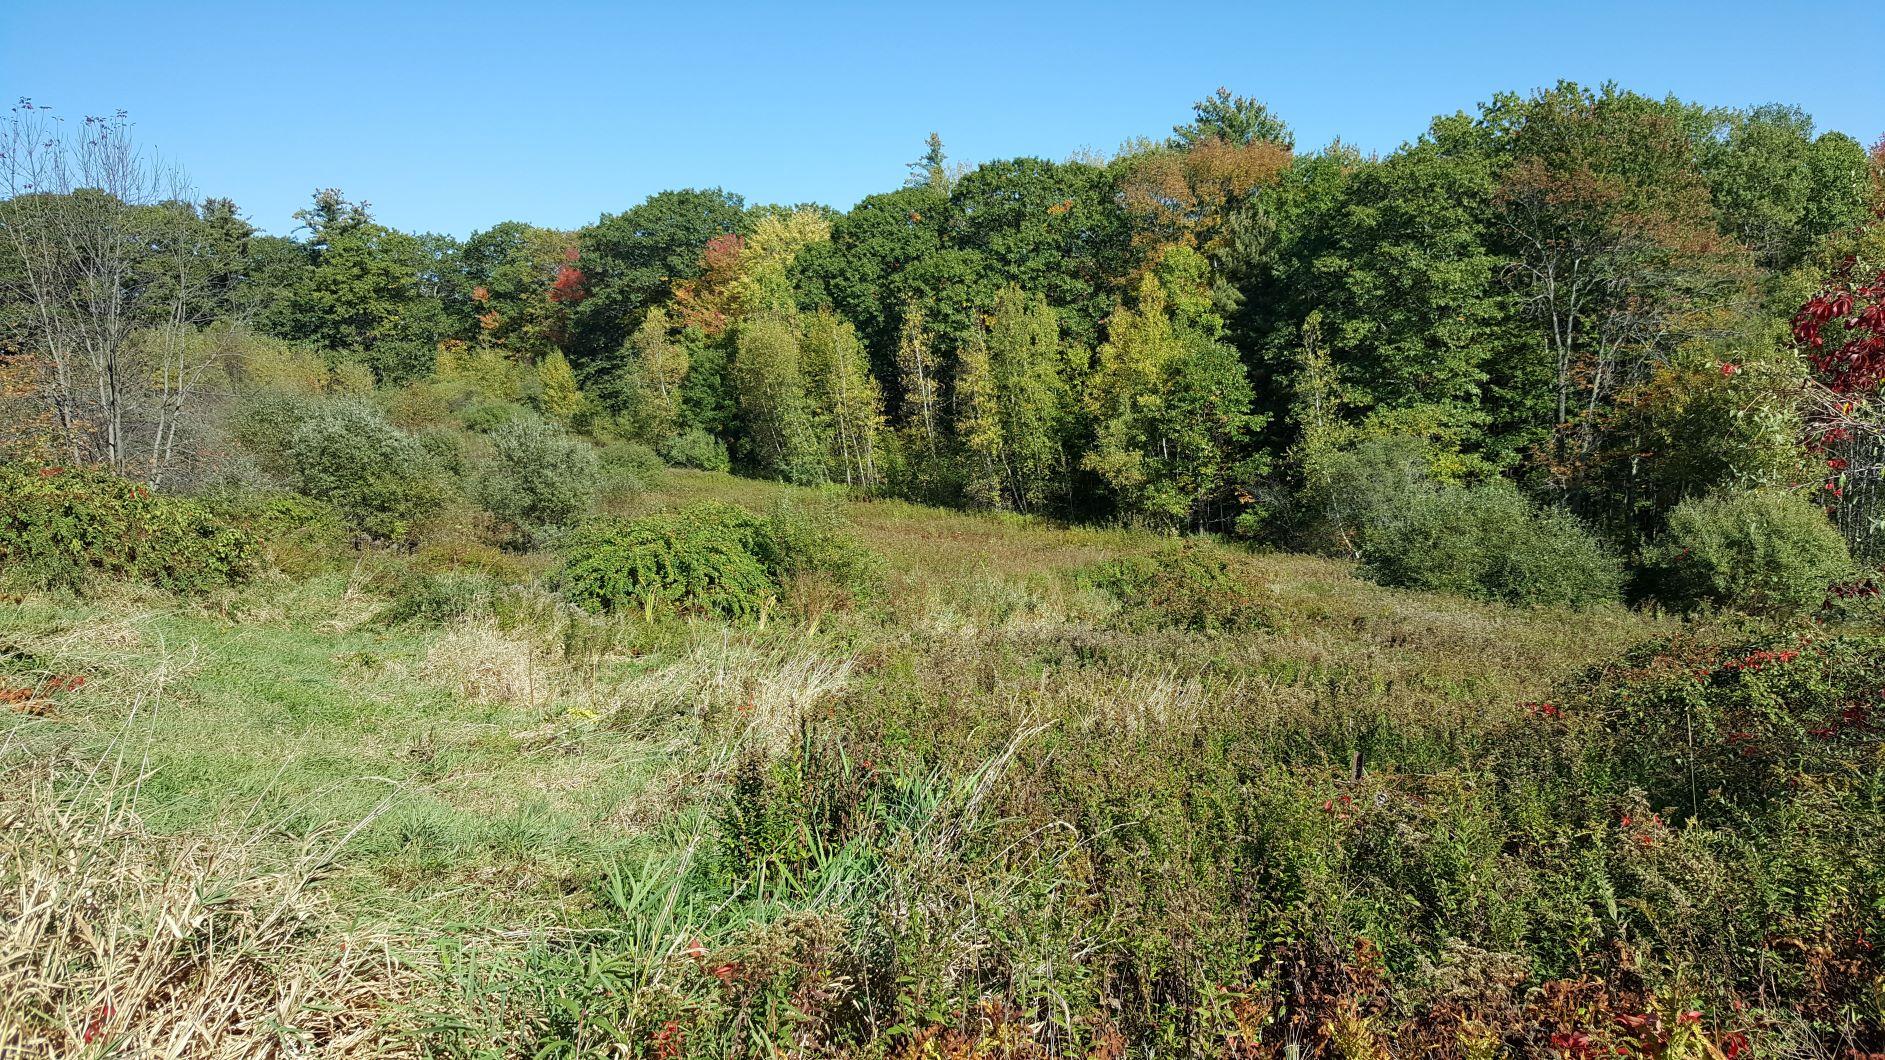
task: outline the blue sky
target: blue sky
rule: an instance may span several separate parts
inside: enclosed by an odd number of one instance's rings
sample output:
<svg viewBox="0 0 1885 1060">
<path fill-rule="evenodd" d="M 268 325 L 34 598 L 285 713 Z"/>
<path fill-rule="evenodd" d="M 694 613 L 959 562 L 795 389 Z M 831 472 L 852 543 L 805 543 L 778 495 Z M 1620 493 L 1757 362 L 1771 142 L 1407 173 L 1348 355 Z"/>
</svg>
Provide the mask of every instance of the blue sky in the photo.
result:
<svg viewBox="0 0 1885 1060">
<path fill-rule="evenodd" d="M 71 116 L 128 109 L 142 139 L 185 167 L 203 192 L 234 198 L 262 228 L 282 233 L 315 187 L 339 186 L 396 227 L 464 234 L 508 218 L 571 228 L 669 187 L 720 185 L 758 202 L 819 201 L 842 207 L 899 183 L 929 130 L 939 130 L 954 161 L 1112 149 L 1130 136 L 1162 134 L 1217 85 L 1265 100 L 1297 129 L 1299 146 L 1316 147 L 1334 138 L 1383 153 L 1419 134 L 1433 115 L 1470 107 L 1499 90 L 1527 90 L 1565 77 L 1723 105 L 1796 102 L 1826 127 L 1872 142 L 1885 130 L 1885 75 L 1870 52 L 1885 30 L 1885 5 L 1866 3 L 1417 3 L 971 3 L 768 5 L 729 3 L 325 3 L 0 0 L 0 96 L 27 96 Z"/>
</svg>

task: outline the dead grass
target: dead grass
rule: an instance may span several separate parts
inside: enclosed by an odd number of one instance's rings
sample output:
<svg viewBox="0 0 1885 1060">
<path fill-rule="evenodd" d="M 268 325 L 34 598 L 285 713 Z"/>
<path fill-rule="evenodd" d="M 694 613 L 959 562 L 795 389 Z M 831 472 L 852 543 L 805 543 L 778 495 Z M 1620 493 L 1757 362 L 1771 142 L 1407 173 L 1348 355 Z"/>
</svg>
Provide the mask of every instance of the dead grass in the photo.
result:
<svg viewBox="0 0 1885 1060">
<path fill-rule="evenodd" d="M 147 830 L 137 810 L 142 776 L 119 758 L 96 761 L 12 755 L 0 769 L 0 1011 L 0 1056 L 272 1057 L 386 1055 L 375 1015 L 398 990 L 390 960 L 339 931 L 317 886 L 356 829 L 322 831 L 287 849 L 263 822 L 245 821 L 211 835 L 157 836 Z"/>
</svg>

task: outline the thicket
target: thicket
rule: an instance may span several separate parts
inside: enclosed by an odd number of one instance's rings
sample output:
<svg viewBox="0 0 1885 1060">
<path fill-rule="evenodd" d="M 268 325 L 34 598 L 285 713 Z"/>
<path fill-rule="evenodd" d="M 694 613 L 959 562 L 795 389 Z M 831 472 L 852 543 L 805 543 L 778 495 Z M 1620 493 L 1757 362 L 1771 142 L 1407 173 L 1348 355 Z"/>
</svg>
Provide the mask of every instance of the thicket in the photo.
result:
<svg viewBox="0 0 1885 1060">
<path fill-rule="evenodd" d="M 1724 491 L 1679 503 L 1670 512 L 1666 529 L 1649 553 L 1647 575 L 1657 599 L 1684 610 L 1713 607 L 1759 614 L 1795 615 L 1816 609 L 1827 600 L 1832 584 L 1853 574 L 1853 568 L 1845 542 L 1819 506 L 1796 494 L 1780 490 Z"/>
<path fill-rule="evenodd" d="M 782 505 L 766 518 L 734 505 L 707 503 L 625 521 L 598 521 L 576 528 L 560 546 L 564 562 L 554 582 L 572 603 L 593 611 L 710 613 L 736 620 L 759 618 L 778 606 L 787 589 L 809 579 L 825 579 L 855 600 L 873 594 L 880 574 L 877 560 L 848 534 L 835 517 Z"/>
<path fill-rule="evenodd" d="M 256 541 L 193 500 L 162 495 L 103 469 L 0 463 L 0 569 L 33 585 L 82 591 L 102 577 L 134 579 L 177 592 L 198 592 L 246 580 L 257 568 Z"/>
</svg>

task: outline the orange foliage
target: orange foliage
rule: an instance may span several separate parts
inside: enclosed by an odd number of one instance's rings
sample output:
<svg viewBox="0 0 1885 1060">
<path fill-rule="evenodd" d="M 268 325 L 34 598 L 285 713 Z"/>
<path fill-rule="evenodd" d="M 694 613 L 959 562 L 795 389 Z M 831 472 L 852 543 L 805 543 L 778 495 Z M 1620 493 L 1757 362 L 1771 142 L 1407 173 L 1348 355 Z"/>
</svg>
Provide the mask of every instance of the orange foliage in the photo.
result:
<svg viewBox="0 0 1885 1060">
<path fill-rule="evenodd" d="M 1161 151 L 1139 158 L 1120 185 L 1123 205 L 1140 223 L 1135 239 L 1147 248 L 1179 243 L 1209 252 L 1218 249 L 1224 236 L 1223 223 L 1229 211 L 1259 189 L 1275 182 L 1290 163 L 1290 149 L 1269 140 L 1237 145 L 1220 139 L 1203 140 L 1183 151 Z"/>
</svg>

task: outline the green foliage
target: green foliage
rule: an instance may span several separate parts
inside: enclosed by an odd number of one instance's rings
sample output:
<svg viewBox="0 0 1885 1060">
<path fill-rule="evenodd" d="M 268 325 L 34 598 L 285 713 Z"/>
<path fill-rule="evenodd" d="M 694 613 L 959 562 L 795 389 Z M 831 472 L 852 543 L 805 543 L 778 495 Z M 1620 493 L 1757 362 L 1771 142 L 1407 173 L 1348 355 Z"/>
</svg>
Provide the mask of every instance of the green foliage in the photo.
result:
<svg viewBox="0 0 1885 1060">
<path fill-rule="evenodd" d="M 480 401 L 466 407 L 460 414 L 460 420 L 467 430 L 482 434 L 489 434 L 519 421 L 534 418 L 534 413 L 523 405 L 506 401 Z"/>
<path fill-rule="evenodd" d="M 1560 509 L 1538 507 L 1501 480 L 1484 485 L 1420 490 L 1404 495 L 1396 510 L 1363 539 L 1361 554 L 1374 578 L 1390 586 L 1445 591 L 1520 604 L 1557 604 L 1588 606 L 1617 598 L 1622 579 L 1618 562 L 1593 535 Z"/>
<path fill-rule="evenodd" d="M 1411 497 L 1433 487 L 1427 449 L 1419 440 L 1393 436 L 1365 440 L 1345 449 L 1306 453 L 1301 501 L 1302 515 L 1300 532 L 1305 543 L 1315 550 L 1341 555 L 1359 556 L 1364 544 L 1395 521 Z"/>
<path fill-rule="evenodd" d="M 555 582 L 565 597 L 579 606 L 598 612 L 638 610 L 651 615 L 657 608 L 710 613 L 733 619 L 756 618 L 775 604 L 781 587 L 765 559 L 765 522 L 744 509 L 722 504 L 706 504 L 621 522 L 596 522 L 577 528 L 563 541 L 564 564 Z"/>
<path fill-rule="evenodd" d="M 1095 423 L 1095 441 L 1081 462 L 1111 487 L 1125 513 L 1158 526 L 1200 528 L 1230 525 L 1242 508 L 1235 490 L 1261 472 L 1263 461 L 1247 449 L 1252 434 L 1264 421 L 1252 413 L 1252 390 L 1235 352 L 1217 340 L 1221 327 L 1201 289 L 1183 280 L 1187 270 L 1172 269 L 1173 283 L 1151 272 L 1142 279 L 1136 307 L 1122 307 L 1109 319 L 1107 343 L 1099 349 L 1087 389 L 1088 410 Z M 1171 266 L 1198 259 L 1196 253 L 1176 247 L 1164 259 Z"/>
<path fill-rule="evenodd" d="M 488 576 L 476 572 L 446 571 L 437 573 L 414 572 L 401 580 L 387 605 L 375 619 L 385 625 L 411 625 L 435 627 L 477 616 L 491 608 L 496 586 Z"/>
<path fill-rule="evenodd" d="M 602 446 L 596 453 L 606 487 L 615 492 L 640 492 L 650 489 L 659 482 L 664 463 L 656 451 L 638 442 L 618 441 Z"/>
<path fill-rule="evenodd" d="M 309 408 L 282 443 L 295 487 L 302 493 L 331 504 L 357 530 L 383 540 L 409 540 L 416 534 L 419 524 L 445 504 L 451 489 L 435 455 L 419 440 L 393 427 L 376 408 L 355 398 L 322 402 Z"/>
<path fill-rule="evenodd" d="M 1843 539 L 1822 510 L 1803 497 L 1776 488 L 1745 491 L 1725 491 L 1681 502 L 1670 511 L 1666 529 L 1648 555 L 1653 592 L 1668 605 L 1686 610 L 1709 606 L 1760 614 L 1796 614 L 1816 608 L 1825 601 L 1830 583 L 1848 575 L 1853 568 Z"/>
<path fill-rule="evenodd" d="M 1188 541 L 1164 547 L 1149 556 L 1109 560 L 1081 574 L 1083 580 L 1116 598 L 1133 625 L 1170 626 L 1205 632 L 1235 632 L 1261 628 L 1267 620 L 1262 582 L 1225 558 L 1222 547 Z"/>
<path fill-rule="evenodd" d="M 822 579 L 857 598 L 872 593 L 881 575 L 877 559 L 849 536 L 834 513 L 783 507 L 764 518 L 731 504 L 705 503 L 622 522 L 597 522 L 578 528 L 563 542 L 564 564 L 555 582 L 572 603 L 596 612 L 638 610 L 650 616 L 658 609 L 713 614 L 740 620 L 760 617 L 777 605 L 785 589 L 804 579 Z"/>
<path fill-rule="evenodd" d="M 24 465 L 0 462 L 0 567 L 33 585 L 83 591 L 99 577 L 134 579 L 174 592 L 199 592 L 244 581 L 257 570 L 256 540 L 220 519 L 201 503 L 157 493 L 103 470 Z"/>
<path fill-rule="evenodd" d="M 536 367 L 537 389 L 533 397 L 538 410 L 549 419 L 567 425 L 583 406 L 583 398 L 572 369 L 560 350 L 553 349 L 539 360 Z"/>
<path fill-rule="evenodd" d="M 659 454 L 666 463 L 672 466 L 704 471 L 726 472 L 731 467 L 726 443 L 706 431 L 694 428 L 664 439 L 659 448 Z"/>
<path fill-rule="evenodd" d="M 484 508 L 528 537 L 578 521 L 593 508 L 602 475 L 596 452 L 588 442 L 567 433 L 561 428 L 533 417 L 517 419 L 491 432 L 492 457 L 476 483 L 475 494 Z"/>
<path fill-rule="evenodd" d="M 789 321 L 775 318 L 756 318 L 743 323 L 737 330 L 737 346 L 732 373 L 751 459 L 758 470 L 791 483 L 808 484 L 826 481 L 824 455 L 809 406 L 798 335 Z"/>
</svg>

